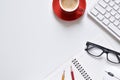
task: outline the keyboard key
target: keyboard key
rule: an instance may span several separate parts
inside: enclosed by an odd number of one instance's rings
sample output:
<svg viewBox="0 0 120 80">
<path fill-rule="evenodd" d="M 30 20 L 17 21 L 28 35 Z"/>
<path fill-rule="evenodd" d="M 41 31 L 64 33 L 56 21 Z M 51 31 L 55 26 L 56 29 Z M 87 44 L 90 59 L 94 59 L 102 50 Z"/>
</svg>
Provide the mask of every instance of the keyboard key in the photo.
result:
<svg viewBox="0 0 120 80">
<path fill-rule="evenodd" d="M 102 19 L 103 21 L 104 16 L 100 14 L 96 17 L 101 21 Z"/>
<path fill-rule="evenodd" d="M 115 20 L 114 23 L 115 26 L 118 26 L 119 25 L 119 21 L 117 20 Z"/>
<path fill-rule="evenodd" d="M 98 10 L 101 14 L 105 14 L 106 10 L 102 7 L 99 5 L 97 5 L 95 6 L 96 10 Z"/>
<path fill-rule="evenodd" d="M 107 6 L 106 10 L 109 12 L 113 9 L 109 6 Z"/>
<path fill-rule="evenodd" d="M 115 0 L 115 3 L 118 4 L 120 3 L 120 0 Z"/>
<path fill-rule="evenodd" d="M 108 7 L 107 6 L 107 4 L 102 0 L 101 0 L 97 3 L 100 3 L 98 4 L 104 8 Z"/>
<path fill-rule="evenodd" d="M 109 4 L 112 8 L 114 6 L 114 2 L 111 0 Z"/>
<path fill-rule="evenodd" d="M 108 27 L 111 31 L 112 29 L 112 33 L 113 32 L 119 36 L 120 38 L 120 31 L 117 27 L 112 24 L 109 24 Z"/>
<path fill-rule="evenodd" d="M 111 16 L 112 14 L 114 16 L 117 12 L 114 10 L 112 10 L 111 12 Z"/>
<path fill-rule="evenodd" d="M 112 22 L 114 22 L 115 18 L 112 16 L 108 19 Z"/>
<path fill-rule="evenodd" d="M 111 0 L 103 0 L 107 3 Z"/>
<path fill-rule="evenodd" d="M 103 22 L 106 26 L 107 25 L 110 23 L 108 19 L 104 19 Z"/>
<path fill-rule="evenodd" d="M 120 8 L 119 7 L 118 5 L 114 5 L 113 9 L 114 7 L 114 11 L 115 9 L 116 11 Z"/>
<path fill-rule="evenodd" d="M 120 13 L 120 8 L 118 11 L 119 15 Z"/>
<path fill-rule="evenodd" d="M 92 9 L 91 12 L 94 16 L 97 16 L 98 12 L 96 9 Z"/>
<path fill-rule="evenodd" d="M 117 13 L 115 16 L 116 19 L 120 19 L 120 14 Z"/>
<path fill-rule="evenodd" d="M 119 23 L 118 28 L 120 31 L 120 25 Z"/>
<path fill-rule="evenodd" d="M 109 18 L 111 16 L 110 13 L 106 13 L 105 16 L 107 18 Z"/>
</svg>

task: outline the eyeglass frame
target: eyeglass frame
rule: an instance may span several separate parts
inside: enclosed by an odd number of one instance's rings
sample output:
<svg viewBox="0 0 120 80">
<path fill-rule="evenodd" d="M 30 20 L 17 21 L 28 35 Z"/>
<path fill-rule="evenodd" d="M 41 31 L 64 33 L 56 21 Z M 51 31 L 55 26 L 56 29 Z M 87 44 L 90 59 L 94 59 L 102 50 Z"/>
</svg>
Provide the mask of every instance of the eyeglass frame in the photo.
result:
<svg viewBox="0 0 120 80">
<path fill-rule="evenodd" d="M 93 56 L 98 57 L 99 57 L 103 54 L 106 53 L 107 60 L 112 63 L 119 64 L 120 64 L 120 59 L 118 55 L 120 55 L 120 53 L 116 51 L 109 49 L 100 45 L 87 41 L 86 43 L 87 49 L 86 47 L 85 51 L 88 51 L 86 52 Z M 89 47 L 90 45 L 94 47 L 98 48 L 102 50 L 102 53 L 101 54 L 97 56 L 90 53 L 89 51 Z M 117 56 L 115 57 L 117 58 L 119 62 L 118 63 L 116 62 L 111 61 L 108 57 L 108 54 L 111 53 Z"/>
</svg>

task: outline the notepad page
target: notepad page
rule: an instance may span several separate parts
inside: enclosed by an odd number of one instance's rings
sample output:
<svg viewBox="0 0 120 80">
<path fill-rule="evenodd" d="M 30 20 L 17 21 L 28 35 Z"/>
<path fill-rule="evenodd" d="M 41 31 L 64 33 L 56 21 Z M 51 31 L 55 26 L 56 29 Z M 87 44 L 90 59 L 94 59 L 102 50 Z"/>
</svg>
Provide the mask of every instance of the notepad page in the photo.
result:
<svg viewBox="0 0 120 80">
<path fill-rule="evenodd" d="M 112 76 L 108 75 L 108 73 L 104 72 L 104 75 L 103 80 L 119 80 L 120 79 L 120 67 L 118 68 L 114 67 L 116 66 L 112 66 L 107 68 L 106 69 L 107 72 L 112 72 L 110 73 L 114 74 L 115 77 L 110 77 Z M 116 76 L 117 78 L 115 78 Z M 119 79 L 117 79 L 118 77 Z"/>
<path fill-rule="evenodd" d="M 106 55 L 104 55 L 100 58 L 96 58 L 91 56 L 84 50 L 86 47 L 86 45 L 85 45 L 87 41 L 89 41 L 103 46 L 108 48 L 113 49 L 110 44 L 111 43 L 108 43 L 106 39 L 102 36 L 98 36 L 98 37 L 92 40 L 84 40 L 86 41 L 82 44 L 83 46 L 84 47 L 80 49 L 81 51 L 66 62 L 62 65 L 54 72 L 49 75 L 45 80 L 62 80 L 61 78 L 64 70 L 65 72 L 65 80 L 72 80 L 70 74 L 70 66 L 72 66 L 75 78 L 75 80 L 85 80 L 81 74 L 76 68 L 72 62 L 72 60 L 77 59 L 75 60 L 79 60 L 78 61 L 87 73 L 91 78 L 93 80 L 103 80 L 103 74 L 106 68 L 106 67 L 113 66 L 113 65 L 116 66 L 120 67 L 120 65 L 116 65 L 109 63 L 106 59 Z"/>
<path fill-rule="evenodd" d="M 48 76 L 45 80 L 62 80 L 62 75 L 64 70 L 65 72 L 65 80 L 72 80 L 71 78 L 71 74 L 70 71 L 71 73 L 70 68 L 71 65 L 74 72 L 75 80 L 83 80 L 85 79 L 81 76 L 83 75 L 80 75 L 80 74 L 73 64 L 72 65 L 71 60 L 68 61 L 62 65 L 60 66 L 62 67 L 60 67 L 54 72 Z"/>
</svg>

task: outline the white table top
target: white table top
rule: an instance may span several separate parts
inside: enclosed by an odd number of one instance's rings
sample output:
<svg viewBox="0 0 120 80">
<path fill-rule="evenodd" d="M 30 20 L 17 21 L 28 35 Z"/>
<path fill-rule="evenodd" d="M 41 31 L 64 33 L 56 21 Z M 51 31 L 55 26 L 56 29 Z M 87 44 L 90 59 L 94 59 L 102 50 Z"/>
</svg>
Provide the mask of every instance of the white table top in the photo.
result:
<svg viewBox="0 0 120 80">
<path fill-rule="evenodd" d="M 106 37 L 106 38 L 116 50 L 120 51 L 119 49 L 120 47 L 120 43 L 115 40 L 112 36 L 91 19 L 89 18 L 87 14 L 88 8 L 97 0 L 91 1 L 92 0 L 87 0 L 87 8 L 85 13 L 83 17 L 74 21 L 70 22 L 64 21 L 56 17 L 53 12 L 52 7 L 52 0 L 4 0 L 0 0 L 0 52 L 0 80 L 39 80 L 47 75 L 58 67 L 72 56 L 79 52 L 80 48 L 83 45 L 79 45 L 85 40 L 90 39 L 94 39 L 94 36 L 101 34 Z"/>
</svg>

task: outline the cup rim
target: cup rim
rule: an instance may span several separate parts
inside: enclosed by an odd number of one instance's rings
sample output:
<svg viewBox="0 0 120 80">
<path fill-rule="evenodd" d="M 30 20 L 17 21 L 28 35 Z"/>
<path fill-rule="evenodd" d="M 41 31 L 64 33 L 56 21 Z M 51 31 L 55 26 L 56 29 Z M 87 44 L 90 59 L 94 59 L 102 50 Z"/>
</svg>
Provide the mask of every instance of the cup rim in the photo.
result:
<svg viewBox="0 0 120 80">
<path fill-rule="evenodd" d="M 68 10 L 63 7 L 61 2 L 63 1 L 61 0 L 59 0 L 60 8 L 66 12 L 71 12 L 75 11 L 78 7 L 80 3 L 80 0 L 77 0 L 77 4 L 75 8 L 70 10 Z"/>
</svg>

